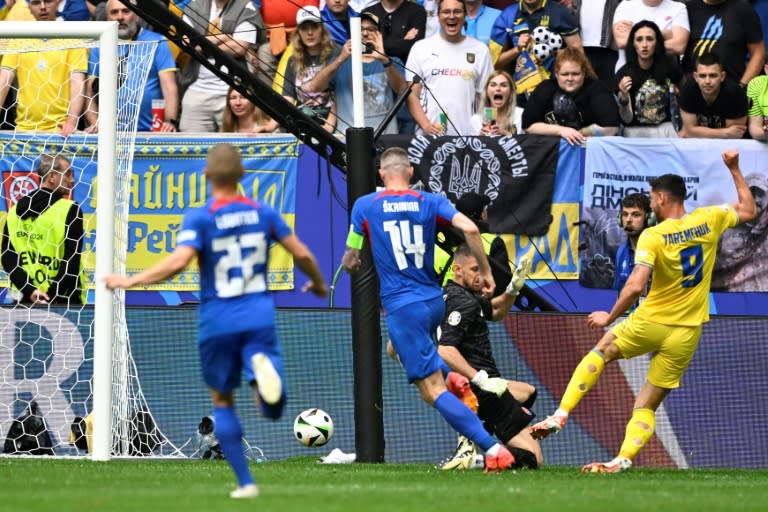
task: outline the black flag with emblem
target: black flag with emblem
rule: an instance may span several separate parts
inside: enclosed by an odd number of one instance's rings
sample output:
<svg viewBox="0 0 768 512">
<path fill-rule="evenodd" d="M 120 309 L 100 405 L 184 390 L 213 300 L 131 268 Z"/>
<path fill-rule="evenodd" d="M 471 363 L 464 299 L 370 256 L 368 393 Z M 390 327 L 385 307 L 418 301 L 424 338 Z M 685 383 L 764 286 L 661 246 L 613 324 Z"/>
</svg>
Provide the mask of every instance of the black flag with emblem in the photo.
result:
<svg viewBox="0 0 768 512">
<path fill-rule="evenodd" d="M 491 202 L 488 208 L 489 222 L 492 232 L 533 236 L 546 235 L 552 221 L 551 208 L 559 150 L 559 137 L 531 135 L 496 137 L 483 137 L 435 136 L 419 135 L 412 138 L 407 136 L 381 136 L 378 145 L 383 149 L 394 146 L 401 147 L 407 151 L 415 172 L 414 178 L 419 179 L 429 191 L 443 195 L 453 202 L 466 192 L 475 192 L 490 198 Z"/>
</svg>

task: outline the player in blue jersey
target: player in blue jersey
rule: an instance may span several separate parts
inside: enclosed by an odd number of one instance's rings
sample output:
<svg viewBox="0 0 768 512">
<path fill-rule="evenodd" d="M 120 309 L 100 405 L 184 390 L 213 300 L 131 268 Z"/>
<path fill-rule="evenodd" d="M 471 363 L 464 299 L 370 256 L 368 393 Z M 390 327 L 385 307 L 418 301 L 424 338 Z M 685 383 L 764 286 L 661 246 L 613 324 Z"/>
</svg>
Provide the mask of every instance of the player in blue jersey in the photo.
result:
<svg viewBox="0 0 768 512">
<path fill-rule="evenodd" d="M 215 432 L 227 460 L 238 478 L 239 487 L 229 495 L 234 498 L 250 498 L 258 496 L 258 489 L 250 472 L 242 445 L 242 428 L 235 412 L 233 391 L 239 384 L 243 369 L 253 388 L 254 400 L 264 416 L 274 420 L 280 417 L 285 401 L 282 356 L 275 329 L 273 300 L 267 290 L 267 265 L 270 242 L 276 241 L 292 254 L 298 266 L 311 280 L 302 288 L 320 297 L 326 296 L 327 288 L 314 256 L 273 209 L 239 194 L 237 188 L 244 171 L 239 154 L 232 145 L 221 143 L 209 150 L 205 174 L 211 185 L 212 197 L 204 207 L 186 212 L 174 252 L 158 264 L 135 276 L 109 275 L 104 279 L 108 288 L 127 288 L 160 282 L 178 273 L 196 259 L 200 267 L 201 285 L 198 344 L 204 380 L 209 387 L 214 407 Z"/>
<path fill-rule="evenodd" d="M 443 318 L 444 301 L 434 268 L 434 249 L 438 223 L 450 224 L 463 231 L 468 245 L 479 264 L 483 295 L 490 297 L 495 285 L 478 230 L 474 222 L 459 212 L 443 196 L 411 190 L 409 185 L 413 170 L 403 149 L 394 147 L 382 153 L 379 173 L 386 189 L 358 198 L 352 209 L 352 223 L 343 260 L 344 268 L 355 273 L 361 266 L 360 251 L 366 238 L 371 249 L 374 264 L 379 277 L 381 300 L 387 315 L 386 320 L 391 341 L 410 382 L 415 383 L 423 400 L 436 408 L 447 422 L 457 431 L 470 439 L 486 452 L 486 471 L 501 471 L 515 463 L 512 454 L 486 431 L 477 416 L 446 389 L 443 370 L 448 368 L 438 354 L 433 335 Z M 498 379 L 488 378 L 476 385 L 492 392 L 507 384 Z"/>
</svg>

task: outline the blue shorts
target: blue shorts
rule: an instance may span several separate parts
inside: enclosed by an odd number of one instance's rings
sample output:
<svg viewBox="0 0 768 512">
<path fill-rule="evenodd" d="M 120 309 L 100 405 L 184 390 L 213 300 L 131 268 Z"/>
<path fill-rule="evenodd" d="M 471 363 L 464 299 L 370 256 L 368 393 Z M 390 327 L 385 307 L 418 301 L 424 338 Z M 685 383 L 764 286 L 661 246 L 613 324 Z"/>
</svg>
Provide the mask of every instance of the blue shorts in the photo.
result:
<svg viewBox="0 0 768 512">
<path fill-rule="evenodd" d="M 438 354 L 434 335 L 443 318 L 445 306 L 441 295 L 431 300 L 409 304 L 387 314 L 386 320 L 390 338 L 401 363 L 405 369 L 409 382 L 424 379 L 439 369 L 447 368 Z"/>
<path fill-rule="evenodd" d="M 286 392 L 282 355 L 274 326 L 202 339 L 198 343 L 202 371 L 205 382 L 211 388 L 223 393 L 228 393 L 239 386 L 243 371 L 248 382 L 252 382 L 254 378 L 251 359 L 256 353 L 263 353 L 268 356 L 283 382 L 283 398 Z"/>
</svg>

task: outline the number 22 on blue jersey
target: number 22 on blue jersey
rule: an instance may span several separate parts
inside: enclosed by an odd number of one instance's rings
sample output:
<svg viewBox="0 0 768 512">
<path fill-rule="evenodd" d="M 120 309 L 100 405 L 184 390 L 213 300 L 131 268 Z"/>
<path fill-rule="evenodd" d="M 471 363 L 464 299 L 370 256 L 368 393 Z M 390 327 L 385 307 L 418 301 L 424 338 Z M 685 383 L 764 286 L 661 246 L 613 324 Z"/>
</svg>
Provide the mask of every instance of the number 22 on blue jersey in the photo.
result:
<svg viewBox="0 0 768 512">
<path fill-rule="evenodd" d="M 246 293 L 266 292 L 266 280 L 265 273 L 256 271 L 256 267 L 263 267 L 267 261 L 268 247 L 264 232 L 255 232 L 216 238 L 212 240 L 212 249 L 214 253 L 224 253 L 217 261 L 214 268 L 216 293 L 219 298 L 228 298 L 240 296 Z"/>
</svg>

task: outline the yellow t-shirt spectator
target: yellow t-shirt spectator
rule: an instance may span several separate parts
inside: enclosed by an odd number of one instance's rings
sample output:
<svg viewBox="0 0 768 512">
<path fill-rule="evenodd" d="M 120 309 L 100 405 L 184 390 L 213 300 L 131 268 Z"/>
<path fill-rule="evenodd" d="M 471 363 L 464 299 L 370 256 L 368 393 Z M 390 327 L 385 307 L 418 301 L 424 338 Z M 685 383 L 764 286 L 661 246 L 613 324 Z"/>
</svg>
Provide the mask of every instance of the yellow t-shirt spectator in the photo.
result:
<svg viewBox="0 0 768 512">
<path fill-rule="evenodd" d="M 19 85 L 17 104 L 17 129 L 23 131 L 56 131 L 67 119 L 67 112 L 71 98 L 70 91 L 70 78 L 73 73 L 81 73 L 85 76 L 87 69 L 87 54 L 84 48 L 39 52 L 19 53 L 6 55 L 2 63 L 2 67 L 14 71 Z M 17 44 L 24 44 L 24 40 L 19 40 Z"/>
</svg>

